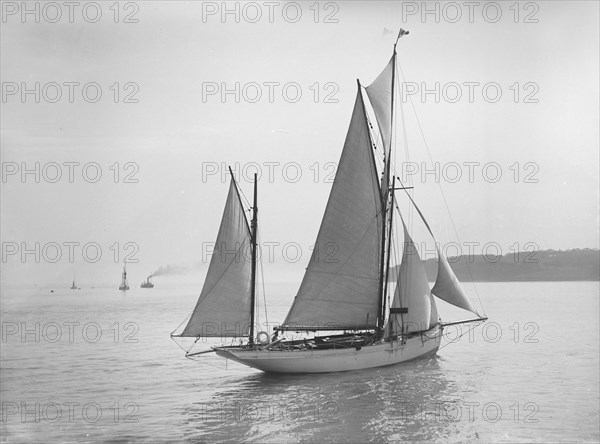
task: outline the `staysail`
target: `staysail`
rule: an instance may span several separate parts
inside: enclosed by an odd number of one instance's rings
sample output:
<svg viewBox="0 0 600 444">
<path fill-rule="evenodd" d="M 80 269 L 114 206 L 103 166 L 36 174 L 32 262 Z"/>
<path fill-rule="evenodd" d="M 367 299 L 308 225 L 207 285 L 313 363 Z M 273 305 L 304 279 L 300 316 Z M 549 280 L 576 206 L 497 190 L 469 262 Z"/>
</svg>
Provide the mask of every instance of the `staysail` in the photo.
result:
<svg viewBox="0 0 600 444">
<path fill-rule="evenodd" d="M 435 284 L 431 291 L 435 296 L 451 304 L 469 311 L 479 316 L 479 314 L 470 301 L 465 292 L 460 282 L 451 268 L 446 258 L 445 258 L 436 242 L 436 247 L 438 254 L 438 273 Z"/>
<path fill-rule="evenodd" d="M 238 337 L 248 334 L 248 330 L 251 320 L 250 305 L 251 283 L 251 261 L 249 257 L 251 241 L 251 233 L 233 176 L 232 177 L 225 207 L 206 278 L 198 301 L 189 321 L 180 336 L 187 337 Z"/>
<path fill-rule="evenodd" d="M 470 301 L 460 282 L 453 271 L 444 255 L 442 253 L 431 229 L 423 214 L 408 192 L 407 195 L 414 206 L 435 242 L 438 255 L 438 272 L 435 284 L 431 291 L 435 296 L 451 304 L 480 316 Z"/>
<path fill-rule="evenodd" d="M 437 309 L 432 299 L 426 272 L 415 245 L 402 219 L 404 235 L 404 246 L 397 284 L 390 312 L 386 336 L 391 336 L 400 333 L 399 325 L 403 325 L 405 333 L 428 330 L 433 319 L 437 317 Z M 397 317 L 401 315 L 401 323 Z"/>
<path fill-rule="evenodd" d="M 307 329 L 335 329 L 376 328 L 379 309 L 379 261 L 383 220 L 381 196 L 361 92 L 359 85 L 351 121 L 332 188 L 311 258 L 295 300 L 283 324 L 282 329 L 302 328 Z"/>
</svg>

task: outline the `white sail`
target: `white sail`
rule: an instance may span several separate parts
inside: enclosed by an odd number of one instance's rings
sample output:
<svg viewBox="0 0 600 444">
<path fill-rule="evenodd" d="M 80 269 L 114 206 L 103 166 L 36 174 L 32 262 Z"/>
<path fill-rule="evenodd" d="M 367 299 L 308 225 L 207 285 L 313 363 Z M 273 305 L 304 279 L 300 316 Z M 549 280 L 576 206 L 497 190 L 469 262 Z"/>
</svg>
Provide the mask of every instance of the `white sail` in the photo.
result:
<svg viewBox="0 0 600 444">
<path fill-rule="evenodd" d="M 469 311 L 479 316 L 478 313 L 470 301 L 458 279 L 438 246 L 437 248 L 438 256 L 438 273 L 435 284 L 431 291 L 437 297 L 451 304 Z"/>
<path fill-rule="evenodd" d="M 251 234 L 233 177 L 232 178 L 225 207 L 211 260 L 202 291 L 192 315 L 181 336 L 196 337 L 239 337 L 247 334 L 250 323 L 251 262 L 247 253 L 250 252 Z"/>
<path fill-rule="evenodd" d="M 406 228 L 403 220 L 402 222 L 404 233 L 404 244 L 402 260 L 393 301 L 391 306 L 390 317 L 386 331 L 386 336 L 396 335 L 401 333 L 400 325 L 403 325 L 405 333 L 428 330 L 433 318 L 437 318 L 437 309 L 432 299 L 426 272 L 415 245 Z M 402 308 L 404 313 L 397 310 Z"/>
<path fill-rule="evenodd" d="M 284 322 L 283 327 L 319 327 L 347 329 L 356 328 L 372 328 L 376 326 L 379 307 L 379 263 L 382 223 L 383 219 L 379 186 L 364 109 L 363 99 L 359 87 L 349 128 L 335 178 L 312 255 L 302 282 L 294 302 Z"/>
<path fill-rule="evenodd" d="M 382 136 L 382 141 L 385 147 L 386 159 L 389 159 L 390 141 L 392 130 L 391 102 L 392 98 L 392 86 L 395 58 L 395 54 L 390 60 L 386 67 L 375 80 L 375 81 L 365 88 L 368 97 L 374 110 L 379 129 Z"/>
<path fill-rule="evenodd" d="M 479 314 L 470 301 L 458 279 L 441 251 L 434 235 L 430 227 L 423 214 L 410 195 L 407 192 L 407 195 L 417 211 L 435 242 L 438 255 L 438 272 L 435 284 L 431 291 L 435 296 L 451 304 L 469 311 L 479 316 Z"/>
<path fill-rule="evenodd" d="M 429 329 L 431 314 L 431 294 L 429 285 L 424 266 L 419 255 L 416 247 L 406 228 L 404 221 L 402 221 L 404 232 L 404 245 L 403 256 L 396 290 L 399 294 L 399 299 L 403 306 L 408 308 L 408 313 L 404 317 L 404 323 L 406 332 L 417 331 L 421 331 Z"/>
<path fill-rule="evenodd" d="M 430 322 L 430 327 L 434 325 L 439 322 L 439 315 L 435 301 L 435 300 L 431 294 L 430 296 L 431 311 Z"/>
</svg>

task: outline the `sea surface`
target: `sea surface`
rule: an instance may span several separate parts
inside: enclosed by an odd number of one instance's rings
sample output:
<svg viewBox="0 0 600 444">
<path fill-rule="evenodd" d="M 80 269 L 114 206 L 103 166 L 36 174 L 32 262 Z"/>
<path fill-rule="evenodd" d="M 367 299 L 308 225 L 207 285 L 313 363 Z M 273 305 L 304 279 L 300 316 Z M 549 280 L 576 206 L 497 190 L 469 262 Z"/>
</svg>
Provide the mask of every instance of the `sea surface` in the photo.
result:
<svg viewBox="0 0 600 444">
<path fill-rule="evenodd" d="M 187 441 L 206 442 L 599 442 L 599 282 L 481 283 L 476 287 L 490 321 L 475 329 L 448 328 L 445 342 L 436 357 L 378 369 L 315 375 L 269 375 L 210 354 L 191 361 L 168 335 L 190 314 L 200 290 L 198 285 L 177 286 L 165 280 L 152 289 L 136 288 L 124 293 L 111 288 L 80 289 L 2 289 L 1 399 L 2 409 L 1 433 L 3 442 Z M 267 285 L 270 323 L 283 320 L 297 284 Z M 439 307 L 445 321 L 461 318 L 455 310 L 445 316 L 445 307 Z M 207 349 L 210 343 L 197 343 L 194 350 Z"/>
</svg>

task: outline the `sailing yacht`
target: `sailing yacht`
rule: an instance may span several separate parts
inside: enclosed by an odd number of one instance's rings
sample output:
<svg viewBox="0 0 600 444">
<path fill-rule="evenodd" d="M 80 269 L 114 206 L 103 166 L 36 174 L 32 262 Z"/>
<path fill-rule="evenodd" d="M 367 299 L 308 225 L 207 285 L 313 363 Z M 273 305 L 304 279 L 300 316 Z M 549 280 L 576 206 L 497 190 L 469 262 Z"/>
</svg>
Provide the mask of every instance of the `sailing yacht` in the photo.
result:
<svg viewBox="0 0 600 444">
<path fill-rule="evenodd" d="M 124 262 L 124 265 L 122 275 L 121 283 L 119 287 L 119 290 L 126 291 L 124 290 L 129 290 L 129 284 L 128 286 L 126 267 L 126 262 Z"/>
<path fill-rule="evenodd" d="M 294 301 L 285 319 L 270 335 L 255 326 L 256 298 L 256 258 L 258 221 L 257 180 L 255 175 L 251 222 L 247 220 L 237 184 L 230 168 L 231 178 L 224 211 L 205 282 L 196 305 L 188 320 L 172 333 L 172 338 L 233 338 L 239 342 L 213 347 L 209 350 L 194 352 L 187 350 L 186 357 L 193 358 L 209 352 L 266 372 L 285 373 L 312 373 L 354 370 L 391 365 L 435 354 L 440 346 L 445 325 L 487 320 L 475 309 L 438 246 L 438 272 L 435 284 L 430 288 L 425 269 L 396 200 L 397 190 L 405 193 L 435 241 L 430 226 L 406 188 L 397 182 L 391 164 L 397 48 L 398 38 L 407 33 L 401 29 L 390 61 L 373 83 L 363 89 L 359 81 L 352 116 L 335 177 L 312 254 Z M 437 312 L 436 297 L 471 313 L 476 317 L 444 324 Z M 393 247 L 392 238 L 403 237 L 402 258 L 399 269 L 390 265 Z M 378 172 L 374 152 L 378 148 L 384 153 L 383 164 Z M 371 123 L 364 101 L 369 101 L 377 123 Z M 333 245 L 336 251 L 334 260 L 325 260 Z M 251 262 L 244 258 L 248 247 L 251 253 Z M 394 279 L 397 283 L 392 294 L 391 289 Z M 394 222 L 403 229 L 394 230 Z"/>
<path fill-rule="evenodd" d="M 76 281 L 75 274 L 72 282 L 72 286 L 69 288 L 72 290 L 79 290 L 79 289 L 76 284 Z"/>
</svg>

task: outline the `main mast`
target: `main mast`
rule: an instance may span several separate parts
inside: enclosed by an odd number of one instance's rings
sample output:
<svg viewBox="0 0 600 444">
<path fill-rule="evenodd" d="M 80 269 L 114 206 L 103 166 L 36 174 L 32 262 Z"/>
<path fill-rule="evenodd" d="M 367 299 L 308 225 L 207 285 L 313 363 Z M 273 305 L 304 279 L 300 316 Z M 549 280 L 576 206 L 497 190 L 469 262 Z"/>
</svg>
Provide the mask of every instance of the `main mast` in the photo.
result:
<svg viewBox="0 0 600 444">
<path fill-rule="evenodd" d="M 250 311 L 251 316 L 250 321 L 249 343 L 250 347 L 254 345 L 254 333 L 255 311 L 255 302 L 256 280 L 256 254 L 257 232 L 258 224 L 257 215 L 258 211 L 257 204 L 257 172 L 254 175 L 254 186 L 253 209 L 253 216 L 251 226 L 251 254 L 252 258 L 251 275 L 251 298 Z"/>
<path fill-rule="evenodd" d="M 383 330 L 383 315 L 382 304 L 384 281 L 385 245 L 386 220 L 387 216 L 386 203 L 386 190 L 384 191 L 381 186 L 378 185 L 382 209 L 382 229 L 380 257 L 379 284 L 379 296 L 377 318 L 377 328 L 381 333 Z M 360 97 L 368 135 L 371 147 L 373 147 L 373 142 L 369 128 L 368 121 L 368 116 L 366 111 L 362 94 L 360 81 L 357 78 L 358 93 Z M 373 150 L 371 148 L 371 155 L 373 159 L 375 163 Z"/>
<path fill-rule="evenodd" d="M 389 143 L 388 147 L 384 147 L 384 167 L 382 187 L 382 191 L 383 225 L 381 243 L 380 272 L 380 297 L 379 302 L 378 325 L 381 331 L 383 330 L 385 319 L 389 266 L 392 229 L 392 219 L 390 216 L 389 227 L 389 232 L 387 242 L 387 261 L 386 258 L 386 224 L 388 216 L 388 200 L 393 191 L 394 185 L 390 191 L 389 180 L 391 168 L 391 160 L 394 120 L 395 71 L 397 38 L 394 47 L 392 61 L 391 98 L 390 129 Z M 390 210 L 393 215 L 393 196 Z"/>
</svg>

